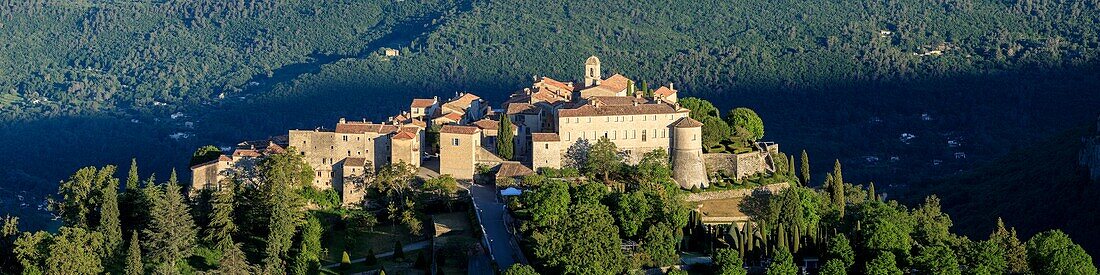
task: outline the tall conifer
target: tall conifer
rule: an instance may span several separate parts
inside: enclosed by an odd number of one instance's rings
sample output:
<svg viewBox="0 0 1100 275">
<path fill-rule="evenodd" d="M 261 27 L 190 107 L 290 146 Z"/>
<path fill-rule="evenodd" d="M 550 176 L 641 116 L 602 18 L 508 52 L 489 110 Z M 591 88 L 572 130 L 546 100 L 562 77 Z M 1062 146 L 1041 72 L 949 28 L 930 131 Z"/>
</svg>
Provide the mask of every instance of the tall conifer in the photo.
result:
<svg viewBox="0 0 1100 275">
<path fill-rule="evenodd" d="M 804 186 L 808 186 L 810 183 L 810 168 L 809 164 L 808 155 L 806 151 L 802 149 L 801 156 L 801 171 L 802 181 Z"/>
<path fill-rule="evenodd" d="M 203 237 L 206 244 L 211 246 L 220 251 L 225 251 L 235 244 L 232 238 L 232 234 L 236 233 L 237 227 L 233 220 L 234 205 L 234 200 L 232 188 L 228 187 L 223 187 L 213 193 L 210 202 L 212 210 L 208 213 L 209 221 Z"/>
<path fill-rule="evenodd" d="M 108 253 L 106 262 L 114 263 L 115 256 L 121 246 L 123 241 L 119 210 L 118 195 L 118 179 L 112 179 L 107 181 L 105 186 L 100 190 L 100 200 L 102 203 L 100 209 L 100 215 L 98 231 L 103 234 L 105 247 Z"/>
<path fill-rule="evenodd" d="M 500 116 L 497 137 L 496 142 L 497 152 L 500 157 L 510 160 L 514 158 L 514 139 L 512 126 L 513 126 L 508 115 L 506 114 L 501 114 Z"/>
<path fill-rule="evenodd" d="M 126 258 L 125 273 L 127 275 L 140 275 L 144 274 L 144 267 L 142 261 L 142 255 L 141 250 L 140 243 L 137 232 L 133 232 L 129 245 L 128 253 Z"/>
<path fill-rule="evenodd" d="M 148 241 L 148 250 L 151 262 L 160 264 L 156 270 L 166 270 L 175 268 L 176 264 L 191 256 L 192 250 L 195 246 L 196 230 L 188 205 L 184 202 L 179 185 L 170 180 L 165 186 L 163 190 L 156 191 L 156 199 L 151 210 L 150 224 L 144 231 Z"/>
</svg>

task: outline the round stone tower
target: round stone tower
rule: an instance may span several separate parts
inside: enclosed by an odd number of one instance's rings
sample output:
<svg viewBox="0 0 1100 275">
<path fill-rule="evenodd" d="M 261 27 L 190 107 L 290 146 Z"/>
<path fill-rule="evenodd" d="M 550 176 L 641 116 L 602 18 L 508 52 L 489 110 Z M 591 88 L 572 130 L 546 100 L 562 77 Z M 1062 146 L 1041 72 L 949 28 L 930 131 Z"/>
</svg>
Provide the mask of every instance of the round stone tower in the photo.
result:
<svg viewBox="0 0 1100 275">
<path fill-rule="evenodd" d="M 702 136 L 701 131 L 703 124 L 689 117 L 685 117 L 671 124 L 672 135 L 671 154 L 673 169 L 673 177 L 682 188 L 689 189 L 696 187 L 704 188 L 708 186 L 708 176 L 706 172 L 701 142 Z"/>
</svg>

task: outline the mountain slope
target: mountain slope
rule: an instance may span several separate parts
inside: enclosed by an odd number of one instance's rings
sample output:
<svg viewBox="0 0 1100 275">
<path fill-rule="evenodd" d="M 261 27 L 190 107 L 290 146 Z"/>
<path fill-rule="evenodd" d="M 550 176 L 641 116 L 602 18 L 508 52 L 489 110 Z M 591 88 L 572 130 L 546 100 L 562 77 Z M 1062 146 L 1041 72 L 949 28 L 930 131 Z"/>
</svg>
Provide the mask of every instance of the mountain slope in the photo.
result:
<svg viewBox="0 0 1100 275">
<path fill-rule="evenodd" d="M 1003 218 L 1006 224 L 1018 228 L 1022 239 L 1048 229 L 1061 228 L 1092 253 L 1100 252 L 1100 238 L 1095 233 L 1100 224 L 1100 218 L 1095 213 L 1100 210 L 1100 186 L 1088 179 L 1087 171 L 1077 163 L 1082 144 L 1081 137 L 1089 133 L 1097 133 L 1091 128 L 1081 127 L 1014 152 L 974 170 L 917 188 L 914 199 L 933 194 L 941 197 L 945 213 L 949 213 L 959 231 L 974 238 L 983 238 L 993 231 L 997 217 Z"/>
</svg>

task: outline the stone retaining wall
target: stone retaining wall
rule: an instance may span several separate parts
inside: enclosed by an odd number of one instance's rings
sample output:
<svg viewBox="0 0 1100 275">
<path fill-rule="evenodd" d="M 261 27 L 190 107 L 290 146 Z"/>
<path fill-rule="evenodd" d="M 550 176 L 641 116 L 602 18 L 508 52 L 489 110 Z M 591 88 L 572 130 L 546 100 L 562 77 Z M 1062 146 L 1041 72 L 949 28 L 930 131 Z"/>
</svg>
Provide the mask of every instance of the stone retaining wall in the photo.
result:
<svg viewBox="0 0 1100 275">
<path fill-rule="evenodd" d="M 756 192 L 764 192 L 775 193 L 789 187 L 789 183 L 778 183 L 774 184 L 763 186 L 752 189 L 740 189 L 717 191 L 710 192 L 692 193 L 686 196 L 685 200 L 691 202 L 695 202 L 709 200 L 726 199 L 744 197 L 748 196 Z"/>
</svg>

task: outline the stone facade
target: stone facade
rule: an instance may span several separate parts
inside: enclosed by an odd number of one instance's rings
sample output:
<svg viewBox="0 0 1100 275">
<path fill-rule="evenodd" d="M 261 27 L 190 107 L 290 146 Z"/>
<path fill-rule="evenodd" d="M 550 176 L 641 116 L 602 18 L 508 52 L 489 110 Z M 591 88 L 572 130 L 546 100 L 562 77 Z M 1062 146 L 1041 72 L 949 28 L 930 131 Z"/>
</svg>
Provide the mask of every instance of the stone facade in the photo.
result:
<svg viewBox="0 0 1100 275">
<path fill-rule="evenodd" d="M 560 169 L 562 165 L 562 150 L 560 137 L 554 133 L 532 133 L 532 157 L 531 162 L 533 170 L 537 171 L 540 168 L 546 167 L 547 168 Z"/>
<path fill-rule="evenodd" d="M 722 153 L 711 153 L 703 155 L 707 174 L 713 174 L 719 171 L 730 171 L 732 175 L 736 178 L 742 179 L 756 174 L 773 172 L 775 171 L 774 164 L 771 159 L 771 154 L 778 153 L 778 145 L 771 144 L 756 151 L 738 154 Z"/>
<path fill-rule="evenodd" d="M 684 117 L 672 125 L 673 135 L 673 145 L 671 149 L 672 166 L 675 168 L 673 177 L 682 188 L 689 189 L 696 187 L 704 188 L 709 186 L 708 175 L 705 168 L 701 143 L 702 134 L 701 131 L 703 124 L 688 117 Z"/>
<path fill-rule="evenodd" d="M 440 163 L 439 174 L 448 174 L 458 179 L 472 179 L 476 173 L 477 151 L 482 150 L 480 142 L 480 129 L 472 126 L 444 125 L 440 130 Z"/>
</svg>

